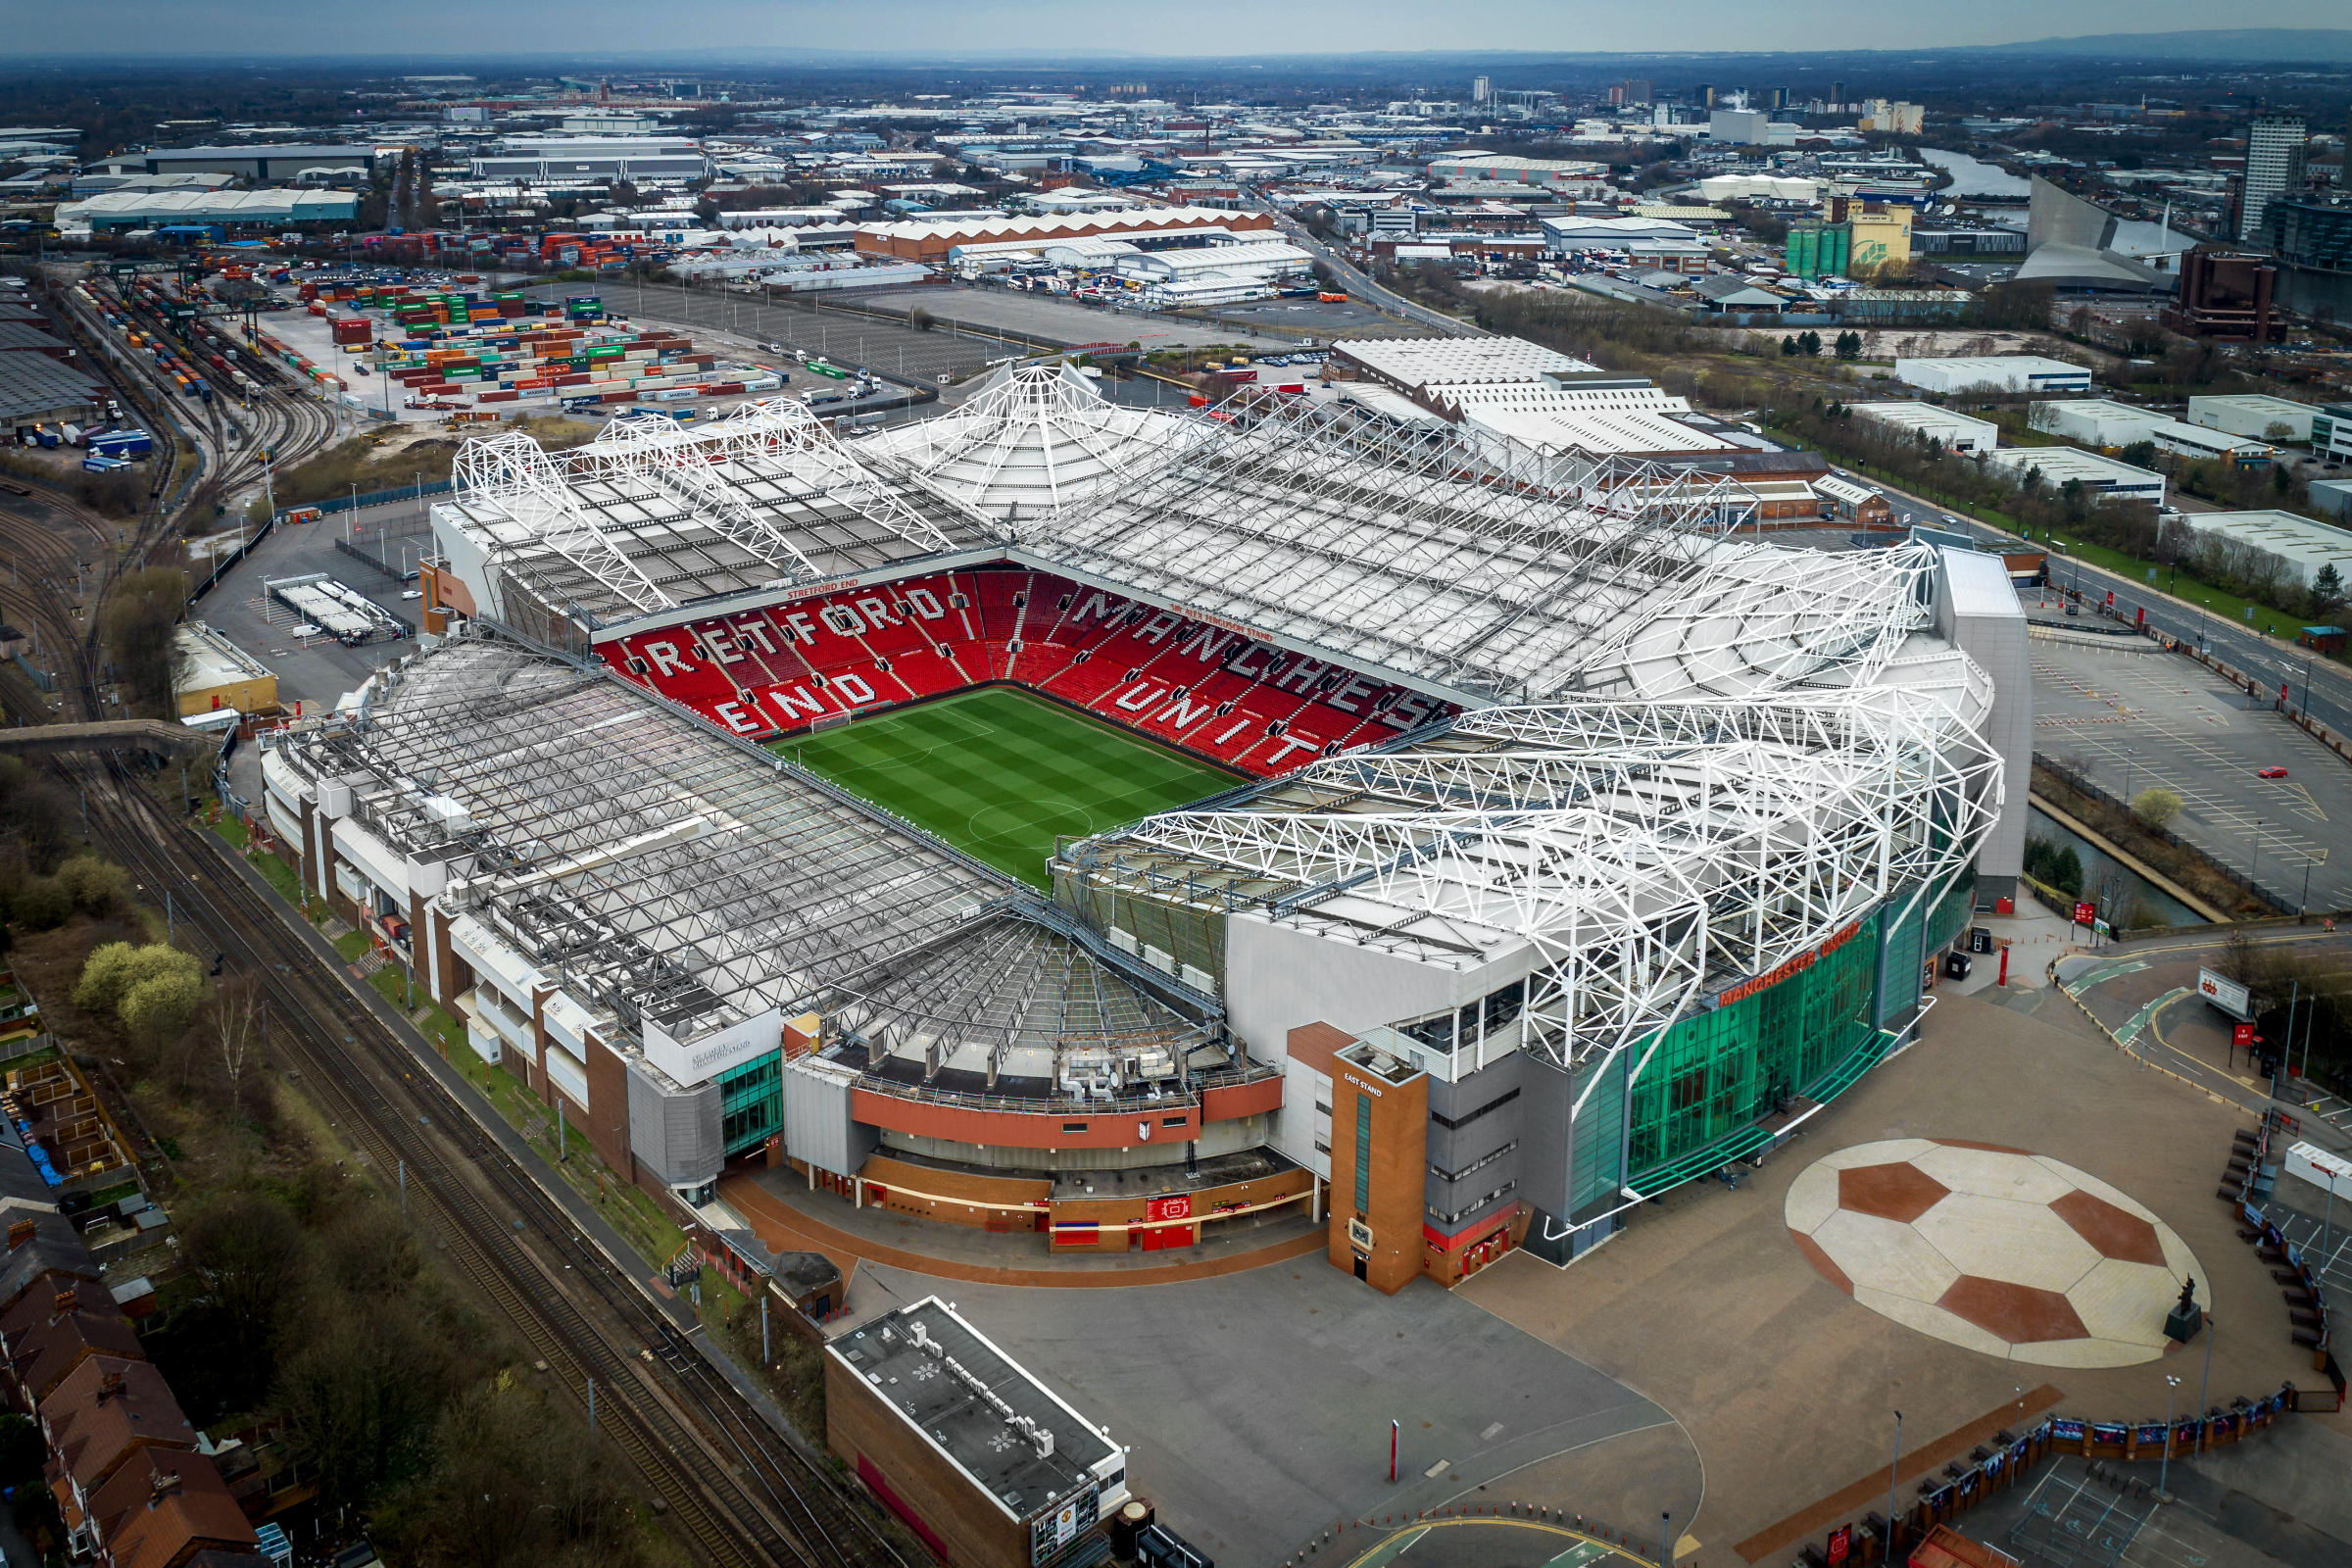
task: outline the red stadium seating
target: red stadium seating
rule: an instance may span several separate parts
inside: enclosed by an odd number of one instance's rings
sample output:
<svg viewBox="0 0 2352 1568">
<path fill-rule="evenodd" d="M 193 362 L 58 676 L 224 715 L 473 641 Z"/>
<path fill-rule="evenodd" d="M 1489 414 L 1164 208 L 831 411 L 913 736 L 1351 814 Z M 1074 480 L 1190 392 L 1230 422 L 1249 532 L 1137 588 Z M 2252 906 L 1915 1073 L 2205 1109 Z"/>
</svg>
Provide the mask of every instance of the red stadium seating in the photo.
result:
<svg viewBox="0 0 2352 1568">
<path fill-rule="evenodd" d="M 804 729 L 830 715 L 871 710 L 1004 680 L 1038 691 L 1158 740 L 1259 776 L 1277 775 L 1313 759 L 1398 733 L 1453 709 L 1377 679 L 1070 580 L 1015 567 L 930 574 L 626 635 L 599 645 L 598 654 L 619 674 L 683 705 L 729 733 L 760 738 Z"/>
</svg>

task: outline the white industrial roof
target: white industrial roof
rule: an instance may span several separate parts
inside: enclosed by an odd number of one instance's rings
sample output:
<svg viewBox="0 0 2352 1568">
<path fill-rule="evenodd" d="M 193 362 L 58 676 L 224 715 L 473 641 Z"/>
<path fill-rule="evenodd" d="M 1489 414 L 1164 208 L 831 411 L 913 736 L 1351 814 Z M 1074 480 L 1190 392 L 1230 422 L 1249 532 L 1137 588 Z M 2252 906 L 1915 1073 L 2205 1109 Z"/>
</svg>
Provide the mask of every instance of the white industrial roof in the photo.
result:
<svg viewBox="0 0 2352 1568">
<path fill-rule="evenodd" d="M 1987 462 L 2022 472 L 2038 467 L 2046 484 L 2057 486 L 2072 478 L 2089 483 L 2138 489 L 2153 485 L 2161 492 L 2164 475 L 2095 453 L 2072 447 L 2050 446 L 2044 447 L 1999 448 L 1983 455 Z"/>
<path fill-rule="evenodd" d="M 1120 232 L 1152 232 L 1204 226 L 1217 228 L 1232 222 L 1237 215 L 1218 209 L 1186 207 L 1110 214 L 1028 217 L 988 216 L 930 221 L 903 221 L 861 225 L 860 234 L 885 239 L 972 239 L 984 234 L 1043 238 L 1061 235 L 1102 232 L 1105 224 L 1115 225 Z"/>
<path fill-rule="evenodd" d="M 1348 339 L 1335 346 L 1335 353 L 1401 383 L 1414 388 L 1507 381 L 1532 382 L 1544 375 L 1595 373 L 1599 367 L 1522 339 L 1506 337 Z"/>
<path fill-rule="evenodd" d="M 2352 583 L 2352 531 L 2289 513 L 2266 510 L 2241 512 L 2182 514 L 2182 521 L 2197 532 L 2219 535 L 2280 557 L 2299 568 L 2306 583 L 2325 565 L 2334 564 L 2340 579 Z"/>
<path fill-rule="evenodd" d="M 56 216 L 60 224 L 120 225 L 136 222 L 154 223 L 295 221 L 325 220 L 353 216 L 358 198 L 350 192 L 270 189 L 256 191 L 209 190 L 110 191 L 59 207 Z"/>
<path fill-rule="evenodd" d="M 1858 416 L 1914 430 L 1933 429 L 1958 424 L 1979 427 L 1989 436 L 1997 435 L 1998 426 L 1995 422 L 1961 414 L 1938 405 L 1920 402 L 1863 402 L 1847 406 Z"/>
</svg>

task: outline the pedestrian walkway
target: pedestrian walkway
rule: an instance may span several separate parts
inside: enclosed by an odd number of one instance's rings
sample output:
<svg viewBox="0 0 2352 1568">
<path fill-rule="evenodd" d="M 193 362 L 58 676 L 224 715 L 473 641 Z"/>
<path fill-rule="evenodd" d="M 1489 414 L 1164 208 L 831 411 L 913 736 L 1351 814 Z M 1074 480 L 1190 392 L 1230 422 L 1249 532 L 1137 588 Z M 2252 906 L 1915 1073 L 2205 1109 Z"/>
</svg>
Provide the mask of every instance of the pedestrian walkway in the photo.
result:
<svg viewBox="0 0 2352 1568">
<path fill-rule="evenodd" d="M 1018 1253 L 1020 1266 L 978 1259 L 1008 1256 L 1026 1238 L 906 1217 L 878 1208 L 853 1209 L 829 1195 L 817 1195 L 840 1211 L 827 1220 L 809 1211 L 805 1195 L 791 1192 L 789 1172 L 783 1182 L 741 1174 L 721 1180 L 721 1197 L 771 1250 L 821 1252 L 850 1278 L 860 1261 L 883 1264 L 934 1278 L 975 1283 L 1055 1288 L 1119 1288 L 1211 1278 L 1311 1255 L 1328 1247 L 1326 1226 L 1297 1218 L 1212 1237 L 1169 1262 L 1170 1252 L 1076 1253 L 1057 1256 L 1041 1251 Z M 877 1232 L 885 1225 L 901 1234 L 887 1242 Z"/>
</svg>

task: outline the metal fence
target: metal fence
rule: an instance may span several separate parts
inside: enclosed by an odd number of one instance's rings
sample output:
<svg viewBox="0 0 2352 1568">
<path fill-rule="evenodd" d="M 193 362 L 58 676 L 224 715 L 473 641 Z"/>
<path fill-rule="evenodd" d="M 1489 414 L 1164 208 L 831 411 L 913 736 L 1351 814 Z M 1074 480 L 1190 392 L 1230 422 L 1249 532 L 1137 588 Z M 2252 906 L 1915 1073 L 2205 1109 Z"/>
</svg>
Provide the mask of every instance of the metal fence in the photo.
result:
<svg viewBox="0 0 2352 1568">
<path fill-rule="evenodd" d="M 272 520 L 282 521 L 292 512 L 315 511 L 320 514 L 332 514 L 406 500 L 418 500 L 425 496 L 449 493 L 455 488 L 452 480 L 437 480 L 387 490 L 332 498 L 322 501 L 279 508 Z"/>
</svg>

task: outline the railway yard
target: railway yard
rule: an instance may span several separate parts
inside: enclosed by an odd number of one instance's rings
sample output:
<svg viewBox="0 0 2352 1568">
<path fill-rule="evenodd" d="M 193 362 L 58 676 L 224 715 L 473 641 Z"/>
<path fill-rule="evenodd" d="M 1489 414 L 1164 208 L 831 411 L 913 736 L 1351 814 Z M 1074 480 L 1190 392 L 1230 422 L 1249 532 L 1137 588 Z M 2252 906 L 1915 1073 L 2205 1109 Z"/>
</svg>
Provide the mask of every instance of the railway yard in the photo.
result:
<svg viewBox="0 0 2352 1568">
<path fill-rule="evenodd" d="M 499 1324 L 555 1396 L 612 1438 L 653 1510 L 696 1560 L 753 1568 L 886 1568 L 922 1559 L 863 1497 L 843 1487 L 823 1452 L 792 1429 L 743 1369 L 709 1344 L 694 1310 L 647 1278 L 648 1268 L 589 1203 L 560 1179 L 471 1086 L 217 837 L 174 815 L 122 753 L 63 760 L 64 782 L 86 802 L 88 830 L 160 906 L 167 893 L 183 946 L 220 954 L 224 974 L 251 978 L 278 1016 L 302 1022 L 275 1035 L 271 1062 L 384 1188 L 396 1184 L 420 1242 L 454 1286 Z M 157 295 L 66 284 L 51 292 L 58 312 L 157 441 L 141 514 L 124 524 L 45 489 L 13 484 L 0 494 L 0 546 L 11 558 L 6 615 L 33 638 L 34 664 L 55 674 L 47 693 L 13 663 L 0 664 L 0 720 L 11 726 L 114 716 L 99 627 L 110 592 L 124 575 L 177 556 L 180 528 L 196 532 L 262 479 L 264 462 L 295 463 L 334 440 L 338 416 L 305 382 L 211 318 L 163 315 Z M 216 354 L 250 382 L 238 395 L 187 396 L 182 378 Z"/>
</svg>

